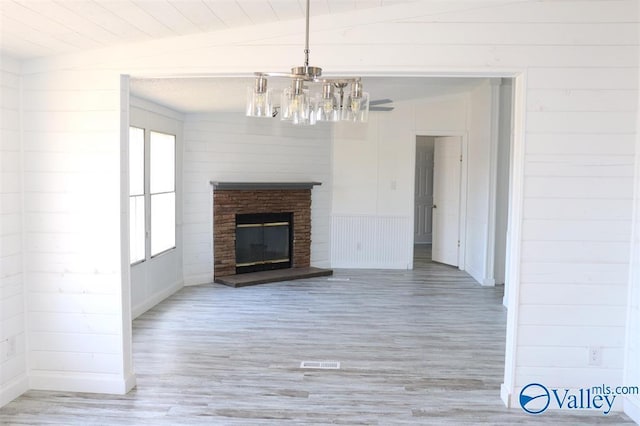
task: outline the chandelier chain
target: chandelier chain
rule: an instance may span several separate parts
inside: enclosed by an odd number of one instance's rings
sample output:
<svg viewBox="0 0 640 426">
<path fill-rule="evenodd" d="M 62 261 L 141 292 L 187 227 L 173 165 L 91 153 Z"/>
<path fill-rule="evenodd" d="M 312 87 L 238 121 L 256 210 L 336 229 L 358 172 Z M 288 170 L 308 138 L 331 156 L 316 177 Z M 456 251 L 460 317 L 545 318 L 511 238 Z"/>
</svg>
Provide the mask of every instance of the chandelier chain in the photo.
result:
<svg viewBox="0 0 640 426">
<path fill-rule="evenodd" d="M 275 117 L 280 110 L 281 120 L 304 125 L 312 125 L 319 121 L 341 121 L 366 122 L 369 109 L 369 94 L 362 91 L 362 83 L 360 77 L 322 78 L 322 68 L 310 65 L 309 59 L 310 55 L 309 39 L 310 31 L 310 0 L 306 0 L 305 23 L 305 44 L 304 52 L 305 58 L 303 66 L 292 67 L 290 73 L 257 72 L 255 86 L 248 88 L 246 115 L 250 117 Z M 291 86 L 282 91 L 280 106 L 275 105 L 272 90 L 267 88 L 267 77 L 283 77 L 291 79 Z M 322 83 L 322 93 L 311 93 L 312 83 Z M 347 85 L 351 85 L 350 95 L 345 99 L 344 89 Z M 338 90 L 336 94 L 334 88 Z"/>
<path fill-rule="evenodd" d="M 306 5 L 306 27 L 305 44 L 305 48 L 304 52 L 305 54 L 305 69 L 308 69 L 309 65 L 309 56 L 310 52 L 309 43 L 309 38 L 310 16 L 310 0 L 307 0 Z"/>
</svg>

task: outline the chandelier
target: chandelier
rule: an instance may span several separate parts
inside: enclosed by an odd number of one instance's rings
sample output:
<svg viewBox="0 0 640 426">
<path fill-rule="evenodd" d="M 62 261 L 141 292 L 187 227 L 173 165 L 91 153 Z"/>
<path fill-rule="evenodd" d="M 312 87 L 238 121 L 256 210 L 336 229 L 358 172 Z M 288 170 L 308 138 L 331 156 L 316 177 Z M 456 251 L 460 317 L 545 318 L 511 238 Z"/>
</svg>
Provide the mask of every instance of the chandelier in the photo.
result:
<svg viewBox="0 0 640 426">
<path fill-rule="evenodd" d="M 280 113 L 281 120 L 290 122 L 297 125 L 312 125 L 319 121 L 335 122 L 339 121 L 366 122 L 368 118 L 369 106 L 369 94 L 364 92 L 360 77 L 342 78 L 322 78 L 322 68 L 309 65 L 309 10 L 310 0 L 306 1 L 306 11 L 305 61 L 303 66 L 293 67 L 289 73 L 255 72 L 255 86 L 247 88 L 246 117 L 275 117 Z M 281 94 L 279 107 L 273 103 L 277 96 L 268 88 L 267 77 L 289 78 L 291 82 L 290 87 L 284 89 Z M 314 92 L 310 91 L 311 86 L 315 89 L 321 89 Z"/>
</svg>

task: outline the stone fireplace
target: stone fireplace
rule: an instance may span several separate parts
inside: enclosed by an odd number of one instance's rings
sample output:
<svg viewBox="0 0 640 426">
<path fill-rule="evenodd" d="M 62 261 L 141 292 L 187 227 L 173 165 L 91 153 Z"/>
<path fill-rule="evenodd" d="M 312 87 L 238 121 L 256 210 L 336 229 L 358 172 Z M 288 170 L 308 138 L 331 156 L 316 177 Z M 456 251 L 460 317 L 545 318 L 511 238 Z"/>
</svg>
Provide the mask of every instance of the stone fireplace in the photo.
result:
<svg viewBox="0 0 640 426">
<path fill-rule="evenodd" d="M 310 267 L 311 247 L 311 190 L 318 182 L 266 183 L 212 182 L 213 190 L 213 210 L 214 278 L 216 282 L 229 283 L 228 277 L 246 273 L 284 268 L 300 271 Z"/>
</svg>

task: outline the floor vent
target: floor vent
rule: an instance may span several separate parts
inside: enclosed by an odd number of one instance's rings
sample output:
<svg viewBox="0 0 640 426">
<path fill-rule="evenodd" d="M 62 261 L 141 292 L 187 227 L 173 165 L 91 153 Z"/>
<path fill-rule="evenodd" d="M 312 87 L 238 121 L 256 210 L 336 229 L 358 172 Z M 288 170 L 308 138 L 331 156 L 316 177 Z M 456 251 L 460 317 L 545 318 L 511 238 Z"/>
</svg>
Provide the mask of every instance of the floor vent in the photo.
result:
<svg viewBox="0 0 640 426">
<path fill-rule="evenodd" d="M 302 361 L 300 365 L 300 369 L 340 369 L 340 362 L 336 361 Z"/>
</svg>

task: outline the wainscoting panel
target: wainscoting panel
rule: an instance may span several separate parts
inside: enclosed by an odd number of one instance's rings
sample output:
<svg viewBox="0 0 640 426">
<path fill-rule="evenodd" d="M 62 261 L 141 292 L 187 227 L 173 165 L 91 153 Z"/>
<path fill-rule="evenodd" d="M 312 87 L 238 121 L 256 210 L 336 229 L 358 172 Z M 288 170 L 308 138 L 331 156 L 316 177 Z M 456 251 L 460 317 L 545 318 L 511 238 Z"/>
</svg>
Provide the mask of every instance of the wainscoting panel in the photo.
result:
<svg viewBox="0 0 640 426">
<path fill-rule="evenodd" d="M 337 215 L 332 215 L 331 268 L 368 268 L 391 269 L 409 269 L 411 265 L 413 229 L 411 218 L 404 216 Z"/>
</svg>

